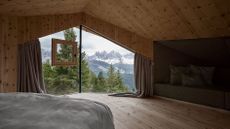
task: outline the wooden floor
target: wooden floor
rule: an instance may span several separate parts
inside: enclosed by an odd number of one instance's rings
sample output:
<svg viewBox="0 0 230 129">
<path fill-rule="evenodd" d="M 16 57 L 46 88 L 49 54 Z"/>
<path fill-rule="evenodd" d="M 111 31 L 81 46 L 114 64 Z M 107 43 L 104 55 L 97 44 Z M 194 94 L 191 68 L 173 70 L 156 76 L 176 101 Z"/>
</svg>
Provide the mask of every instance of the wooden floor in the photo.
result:
<svg viewBox="0 0 230 129">
<path fill-rule="evenodd" d="M 84 93 L 80 94 L 74 94 L 69 97 L 89 99 L 104 103 L 109 106 L 112 111 L 114 118 L 115 128 L 118 129 L 230 129 L 230 112 L 222 110 L 217 110 L 213 108 L 177 101 L 157 97 L 146 99 L 134 98 L 114 97 L 110 97 L 105 94 Z"/>
</svg>

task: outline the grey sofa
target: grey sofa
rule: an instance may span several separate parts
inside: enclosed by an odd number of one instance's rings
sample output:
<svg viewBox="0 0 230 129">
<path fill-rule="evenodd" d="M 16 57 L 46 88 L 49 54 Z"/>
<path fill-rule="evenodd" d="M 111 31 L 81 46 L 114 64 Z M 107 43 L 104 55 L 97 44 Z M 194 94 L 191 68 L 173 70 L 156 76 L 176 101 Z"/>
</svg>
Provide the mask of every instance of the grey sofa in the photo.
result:
<svg viewBox="0 0 230 129">
<path fill-rule="evenodd" d="M 179 40 L 175 41 L 156 41 L 154 44 L 154 84 L 155 94 L 161 96 L 172 98 L 176 99 L 210 106 L 230 110 L 230 37 L 224 37 L 220 38 L 200 39 Z M 213 86 L 194 86 L 172 85 L 170 83 L 170 70 L 169 65 L 182 66 L 187 66 L 192 64 L 199 66 L 208 66 L 215 67 L 215 73 L 213 79 Z"/>
</svg>

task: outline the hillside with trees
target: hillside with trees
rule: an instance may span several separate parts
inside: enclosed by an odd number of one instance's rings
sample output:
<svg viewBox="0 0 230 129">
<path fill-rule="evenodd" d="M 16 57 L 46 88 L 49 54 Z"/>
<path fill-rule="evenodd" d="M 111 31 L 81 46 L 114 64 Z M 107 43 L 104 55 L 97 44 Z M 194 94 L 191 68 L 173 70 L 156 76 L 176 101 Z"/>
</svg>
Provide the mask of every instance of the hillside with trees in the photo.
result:
<svg viewBox="0 0 230 129">
<path fill-rule="evenodd" d="M 90 70 L 88 62 L 86 58 L 86 54 L 84 51 L 82 54 L 82 63 L 81 61 L 82 69 L 82 88 L 83 92 L 104 92 L 108 93 L 121 92 L 125 92 L 129 89 L 124 85 L 120 71 L 115 69 L 113 65 L 112 64 L 110 65 L 108 70 L 105 74 L 101 71 L 97 74 Z M 71 93 L 78 92 L 79 86 L 79 77 L 78 75 L 79 65 L 75 66 L 51 66 L 50 60 L 45 60 L 47 61 L 43 63 L 43 71 L 45 84 L 47 89 L 48 93 L 53 94 L 67 94 Z M 64 34 L 65 40 L 71 41 L 75 41 L 77 37 L 76 34 L 73 29 L 69 29 L 64 31 Z M 62 58 L 68 59 L 68 54 L 72 50 L 65 45 L 60 45 L 61 49 L 58 56 Z M 79 60 L 79 56 L 78 59 L 76 60 Z"/>
</svg>

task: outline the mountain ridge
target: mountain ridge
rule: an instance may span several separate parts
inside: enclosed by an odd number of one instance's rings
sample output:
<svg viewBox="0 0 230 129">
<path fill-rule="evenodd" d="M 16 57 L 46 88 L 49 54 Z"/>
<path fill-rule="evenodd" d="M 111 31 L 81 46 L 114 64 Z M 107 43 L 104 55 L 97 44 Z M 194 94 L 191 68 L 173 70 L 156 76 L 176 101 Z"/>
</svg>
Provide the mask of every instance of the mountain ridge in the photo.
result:
<svg viewBox="0 0 230 129">
<path fill-rule="evenodd" d="M 93 54 L 94 55 L 88 56 L 86 56 L 86 59 L 91 70 L 93 72 L 97 75 L 101 71 L 103 72 L 105 76 L 107 76 L 106 74 L 108 69 L 110 65 L 112 65 L 116 68 L 115 69 L 120 71 L 123 81 L 123 82 L 131 92 L 134 88 L 134 73 L 133 68 L 134 58 L 134 54 L 132 53 L 122 54 L 116 51 L 109 51 L 111 52 L 102 51 L 100 52 L 98 51 Z M 46 61 L 51 59 L 51 52 L 47 50 L 43 49 L 42 50 L 42 62 L 45 63 Z"/>
</svg>

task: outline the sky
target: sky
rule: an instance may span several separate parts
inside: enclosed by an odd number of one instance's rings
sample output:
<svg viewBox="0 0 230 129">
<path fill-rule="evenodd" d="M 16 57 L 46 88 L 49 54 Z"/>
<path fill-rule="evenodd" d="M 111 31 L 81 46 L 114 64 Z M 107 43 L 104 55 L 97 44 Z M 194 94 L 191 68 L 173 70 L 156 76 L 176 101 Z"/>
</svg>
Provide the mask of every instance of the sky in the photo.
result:
<svg viewBox="0 0 230 129">
<path fill-rule="evenodd" d="M 85 51 L 88 56 L 90 56 L 94 54 L 95 52 L 100 51 L 105 51 L 109 52 L 114 50 L 122 54 L 127 54 L 131 53 L 130 51 L 104 38 L 100 36 L 98 36 L 89 32 L 87 32 L 83 30 L 82 33 L 82 51 Z M 39 38 L 39 39 L 41 43 L 41 48 L 47 50 L 47 51 L 51 51 L 51 39 L 53 38 L 60 39 L 64 39 L 64 35 L 63 31 L 62 31 L 50 35 Z M 76 32 L 78 38 L 76 40 L 77 43 L 79 40 L 79 29 L 74 27 L 74 31 Z"/>
</svg>

